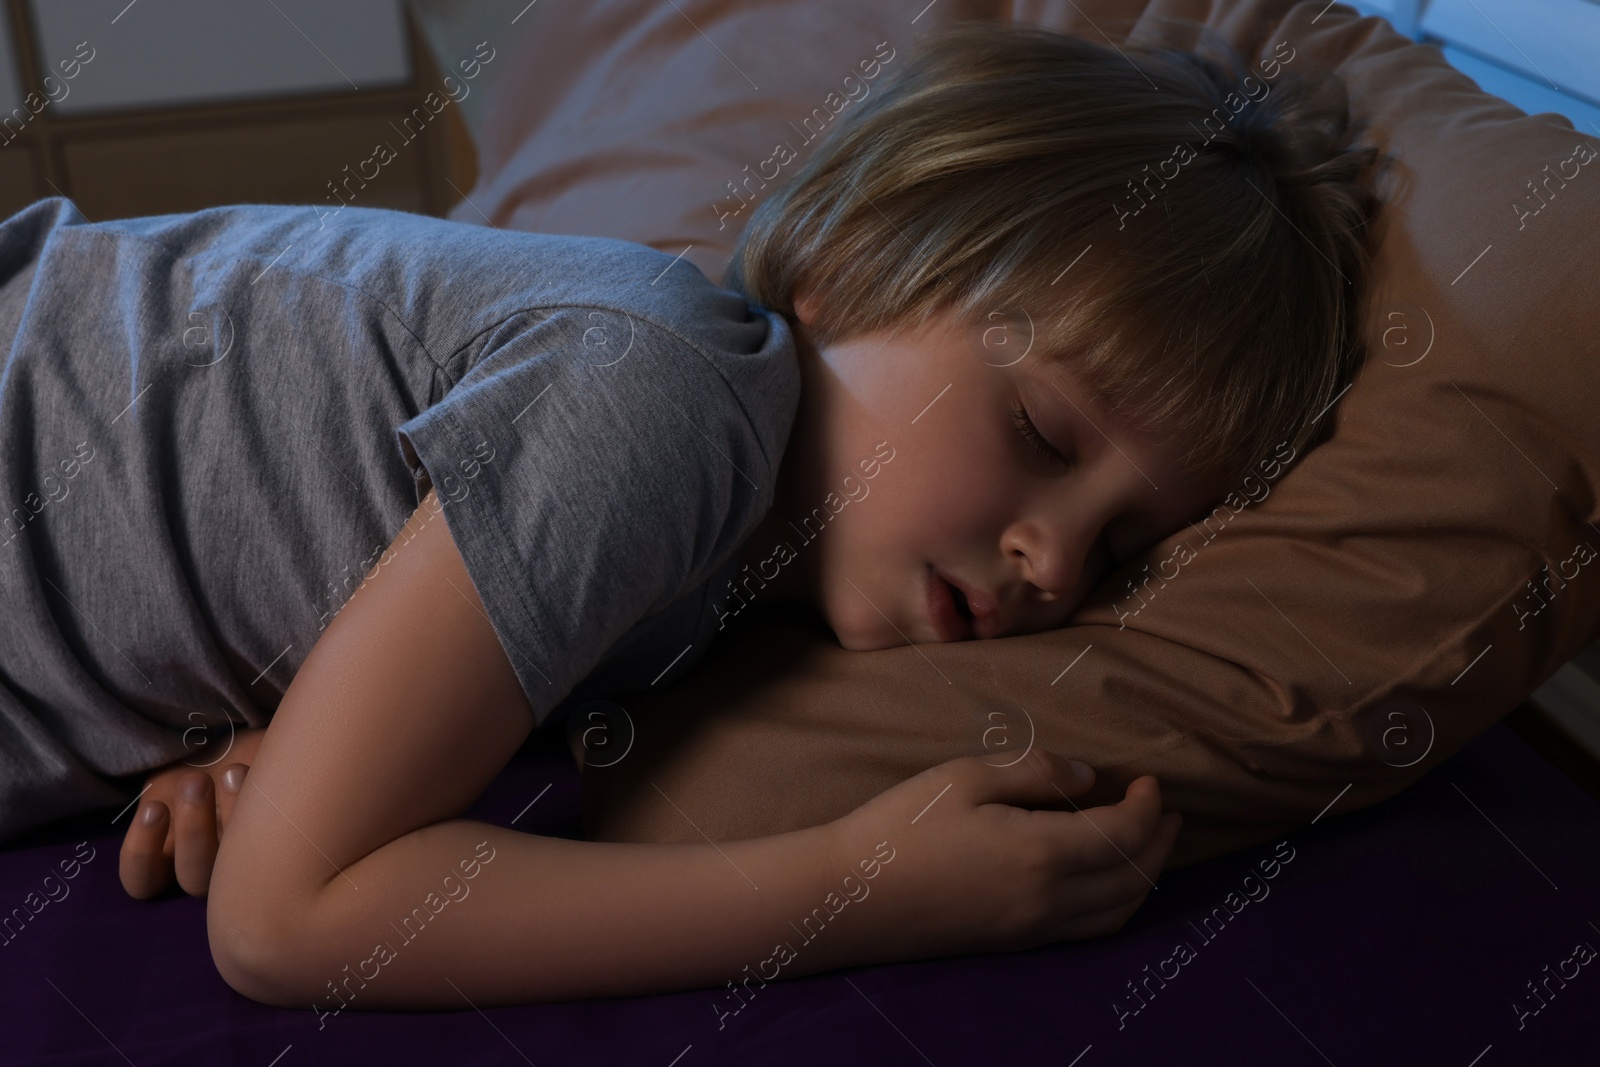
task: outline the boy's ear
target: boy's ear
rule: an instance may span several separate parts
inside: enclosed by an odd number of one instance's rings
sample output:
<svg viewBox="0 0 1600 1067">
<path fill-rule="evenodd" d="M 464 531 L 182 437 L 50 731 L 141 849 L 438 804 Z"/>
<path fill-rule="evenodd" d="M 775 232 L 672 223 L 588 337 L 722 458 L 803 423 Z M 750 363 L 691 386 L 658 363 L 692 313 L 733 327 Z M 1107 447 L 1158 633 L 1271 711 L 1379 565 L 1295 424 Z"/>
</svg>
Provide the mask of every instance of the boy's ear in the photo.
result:
<svg viewBox="0 0 1600 1067">
<path fill-rule="evenodd" d="M 795 316 L 805 325 L 810 326 L 815 322 L 816 303 L 810 295 L 805 293 L 796 293 L 793 302 Z"/>
</svg>

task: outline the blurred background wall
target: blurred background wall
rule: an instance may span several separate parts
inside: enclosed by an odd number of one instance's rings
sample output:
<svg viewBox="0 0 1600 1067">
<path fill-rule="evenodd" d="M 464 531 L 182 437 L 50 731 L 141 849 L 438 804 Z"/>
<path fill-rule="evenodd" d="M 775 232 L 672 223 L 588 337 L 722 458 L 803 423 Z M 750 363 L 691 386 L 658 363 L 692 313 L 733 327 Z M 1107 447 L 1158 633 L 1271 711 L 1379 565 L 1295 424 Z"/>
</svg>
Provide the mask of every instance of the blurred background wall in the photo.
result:
<svg viewBox="0 0 1600 1067">
<path fill-rule="evenodd" d="M 0 219 L 43 196 L 69 195 L 90 220 L 183 211 L 224 203 L 267 202 L 388 207 L 439 215 L 464 196 L 476 177 L 471 135 L 509 42 L 536 20 L 536 4 L 459 0 L 165 0 L 0 0 Z"/>
<path fill-rule="evenodd" d="M 554 4 L 594 0 L 72 0 L 0 0 L 0 219 L 41 197 L 66 194 L 91 220 L 191 210 L 223 203 L 268 202 L 388 207 L 439 215 L 466 195 L 476 176 L 473 133 L 481 127 L 491 87 L 515 54 L 513 44 Z M 1403 33 L 1440 47 L 1447 58 L 1485 88 L 1530 112 L 1557 111 L 1585 131 L 1600 132 L 1600 0 L 1355 0 L 1353 7 L 1389 18 Z"/>
</svg>

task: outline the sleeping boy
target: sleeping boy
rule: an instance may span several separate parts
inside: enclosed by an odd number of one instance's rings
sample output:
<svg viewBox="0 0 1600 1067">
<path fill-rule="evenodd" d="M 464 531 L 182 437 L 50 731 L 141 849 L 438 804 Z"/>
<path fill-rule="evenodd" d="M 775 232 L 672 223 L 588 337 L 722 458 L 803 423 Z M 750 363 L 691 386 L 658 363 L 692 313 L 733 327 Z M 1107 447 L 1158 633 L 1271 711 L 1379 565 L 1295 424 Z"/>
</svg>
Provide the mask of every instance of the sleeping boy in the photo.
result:
<svg viewBox="0 0 1600 1067">
<path fill-rule="evenodd" d="M 230 986 L 268 1004 L 418 1008 L 636 994 L 719 984 L 833 895 L 839 876 L 875 862 L 874 902 L 846 911 L 782 973 L 1035 945 L 1118 930 L 1146 896 L 1178 832 L 1151 776 L 1134 780 L 1121 804 L 1078 810 L 1092 770 L 1039 748 L 1006 768 L 971 757 L 934 766 L 827 826 L 714 846 L 614 844 L 542 837 L 461 817 L 534 729 L 588 699 L 618 697 L 682 677 L 754 599 L 809 604 L 847 650 L 999 638 L 1061 626 L 1105 574 L 1198 516 L 1274 445 L 1301 450 L 1355 369 L 1372 151 L 1346 145 L 1346 113 L 1286 76 L 1268 85 L 1235 58 L 1094 43 L 1023 26 L 971 21 L 922 39 L 920 48 L 750 215 L 721 286 L 670 256 L 627 241 L 499 231 L 390 212 L 253 205 L 90 225 L 63 199 L 39 202 L 0 226 L 0 332 L 10 343 L 0 387 L 0 488 L 24 525 L 0 552 L 0 593 L 13 614 L 0 650 L 0 721 L 8 735 L 0 834 L 126 798 L 115 779 L 150 774 L 123 843 L 121 877 L 130 894 L 205 893 L 213 958 Z M 438 879 L 471 869 L 472 897 L 445 911 Z M 193 734 L 238 730 L 223 753 L 195 759 Z M 94 454 L 60 495 L 54 466 L 87 446 Z M 1155 171 L 1178 145 L 1191 157 L 1168 178 Z M 357 993 L 348 966 L 381 957 Z"/>
</svg>

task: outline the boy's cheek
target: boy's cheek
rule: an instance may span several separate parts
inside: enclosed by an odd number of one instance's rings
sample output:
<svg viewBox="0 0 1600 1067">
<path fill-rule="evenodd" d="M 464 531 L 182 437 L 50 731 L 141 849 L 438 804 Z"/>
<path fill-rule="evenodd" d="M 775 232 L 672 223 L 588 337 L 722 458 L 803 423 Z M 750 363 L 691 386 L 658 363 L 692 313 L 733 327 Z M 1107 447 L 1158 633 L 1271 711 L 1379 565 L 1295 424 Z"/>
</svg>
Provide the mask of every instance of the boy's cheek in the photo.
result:
<svg viewBox="0 0 1600 1067">
<path fill-rule="evenodd" d="M 826 623 L 834 632 L 841 646 L 848 651 L 874 650 L 887 646 L 880 643 L 875 629 L 882 626 L 882 619 L 875 615 L 868 617 L 871 608 L 864 604 L 861 597 L 842 580 L 825 578 L 823 584 L 823 602 L 820 607 Z"/>
<path fill-rule="evenodd" d="M 945 539 L 972 536 L 987 540 L 990 532 L 1011 521 L 1028 487 L 1019 483 L 1001 450 L 986 450 L 975 440 L 967 447 L 944 456 L 941 462 L 919 469 L 913 479 L 908 470 L 887 469 L 877 485 L 878 491 L 900 488 L 902 477 L 914 499 L 905 501 L 903 507 L 919 516 L 917 525 Z M 910 448 L 900 457 L 902 462 L 913 458 Z"/>
</svg>

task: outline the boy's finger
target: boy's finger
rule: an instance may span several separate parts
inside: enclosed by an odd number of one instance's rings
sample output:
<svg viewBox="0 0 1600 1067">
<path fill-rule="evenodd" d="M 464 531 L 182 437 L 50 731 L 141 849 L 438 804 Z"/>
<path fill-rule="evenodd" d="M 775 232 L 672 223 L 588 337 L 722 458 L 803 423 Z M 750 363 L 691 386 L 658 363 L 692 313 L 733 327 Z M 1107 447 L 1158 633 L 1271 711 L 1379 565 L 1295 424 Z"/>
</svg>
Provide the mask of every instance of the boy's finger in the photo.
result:
<svg viewBox="0 0 1600 1067">
<path fill-rule="evenodd" d="M 1150 891 L 1156 888 L 1167 857 L 1175 842 L 1182 820 L 1182 814 L 1176 811 L 1161 813 L 1150 838 L 1138 856 L 1134 857 L 1135 876 L 1128 878 L 1127 883 L 1131 888 L 1132 896 L 1125 907 L 1122 922 L 1126 921 L 1144 902 Z"/>
<path fill-rule="evenodd" d="M 1128 913 L 1137 908 L 1155 886 L 1174 841 L 1182 816 L 1177 812 L 1167 812 L 1160 816 L 1150 837 L 1136 850 L 1130 850 L 1115 862 L 1090 874 L 1071 875 L 1072 883 L 1084 893 L 1084 910 L 1128 908 Z"/>
<path fill-rule="evenodd" d="M 1070 876 L 1076 913 L 1065 916 L 1049 938 L 1052 942 L 1101 936 L 1119 931 L 1144 903 L 1158 879 L 1182 821 L 1182 815 L 1176 811 L 1163 814 L 1151 839 L 1140 853 L 1129 857 L 1120 870 L 1112 868 L 1091 874 Z"/>
<path fill-rule="evenodd" d="M 1102 868 L 1127 864 L 1146 849 L 1157 829 L 1162 812 L 1159 785 L 1154 777 L 1145 774 L 1128 785 L 1124 799 L 1116 804 L 1087 809 L 1075 818 L 1074 822 L 1086 821 L 1092 823 L 1091 837 L 1083 835 L 1081 828 L 1067 831 L 1083 840 L 1083 847 L 1079 854 L 1088 868 Z"/>
<path fill-rule="evenodd" d="M 219 833 L 225 833 L 231 814 L 239 796 L 248 770 L 248 765 L 241 763 L 233 763 L 224 768 L 218 778 L 217 804 L 220 829 Z"/>
<path fill-rule="evenodd" d="M 172 881 L 172 867 L 164 852 L 168 829 L 169 815 L 166 805 L 159 801 L 147 800 L 135 811 L 133 821 L 125 836 L 119 857 L 119 876 L 126 892 L 136 899 L 148 899 L 164 892 Z"/>
<path fill-rule="evenodd" d="M 207 893 L 218 846 L 217 818 L 212 782 L 208 773 L 197 771 L 184 776 L 178 787 L 174 858 L 174 870 L 180 886 L 191 896 L 204 897 Z"/>
<path fill-rule="evenodd" d="M 1131 782 L 1124 799 L 1116 806 L 1134 816 L 1133 824 L 1126 839 L 1118 842 L 1129 855 L 1144 851 L 1153 838 L 1158 836 L 1163 812 L 1161 791 L 1157 779 L 1151 775 L 1145 775 Z"/>
<path fill-rule="evenodd" d="M 966 799 L 974 806 L 991 803 L 998 803 L 1027 808 L 1056 808 L 1071 804 L 1070 797 L 1084 793 L 1093 783 L 1095 776 L 1093 768 L 1038 746 L 1032 746 L 1020 757 L 973 756 L 959 758 L 934 769 L 933 777 L 948 779 L 954 777 L 966 783 Z"/>
</svg>

